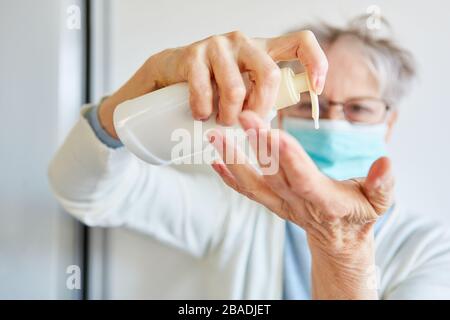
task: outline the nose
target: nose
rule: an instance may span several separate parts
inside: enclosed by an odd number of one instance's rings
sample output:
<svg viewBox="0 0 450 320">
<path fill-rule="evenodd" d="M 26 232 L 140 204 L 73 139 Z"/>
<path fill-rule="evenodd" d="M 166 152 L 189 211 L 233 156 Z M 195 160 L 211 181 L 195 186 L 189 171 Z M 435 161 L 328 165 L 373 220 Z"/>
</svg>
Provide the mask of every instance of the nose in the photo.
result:
<svg viewBox="0 0 450 320">
<path fill-rule="evenodd" d="M 343 110 L 342 105 L 337 103 L 330 103 L 328 107 L 320 110 L 320 118 L 324 119 L 333 120 L 344 120 L 345 116 Z"/>
</svg>

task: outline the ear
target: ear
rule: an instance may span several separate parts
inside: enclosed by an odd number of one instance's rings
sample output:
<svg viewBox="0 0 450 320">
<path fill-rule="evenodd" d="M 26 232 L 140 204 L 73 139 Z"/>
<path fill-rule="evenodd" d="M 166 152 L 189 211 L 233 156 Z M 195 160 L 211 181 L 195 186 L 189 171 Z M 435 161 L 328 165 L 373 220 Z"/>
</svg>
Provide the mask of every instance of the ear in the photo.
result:
<svg viewBox="0 0 450 320">
<path fill-rule="evenodd" d="M 387 123 L 388 128 L 387 131 L 385 138 L 385 139 L 387 143 L 390 139 L 393 131 L 393 128 L 395 124 L 397 121 L 398 115 L 398 111 L 396 110 L 391 112 L 390 112 L 388 116 Z"/>
</svg>

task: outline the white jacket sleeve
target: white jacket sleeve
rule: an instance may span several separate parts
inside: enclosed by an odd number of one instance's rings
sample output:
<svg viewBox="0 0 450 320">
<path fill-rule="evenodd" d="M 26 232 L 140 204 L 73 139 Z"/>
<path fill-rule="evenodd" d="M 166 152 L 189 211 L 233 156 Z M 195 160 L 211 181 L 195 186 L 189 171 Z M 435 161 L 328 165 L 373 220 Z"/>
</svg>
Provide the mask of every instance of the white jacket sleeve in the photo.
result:
<svg viewBox="0 0 450 320">
<path fill-rule="evenodd" d="M 401 212 L 392 222 L 392 226 L 388 226 L 388 231 L 378 253 L 383 272 L 382 279 L 385 288 L 382 299 L 450 299 L 450 230 L 447 224 L 436 221 L 425 215 L 412 214 L 405 212 Z"/>
<path fill-rule="evenodd" d="M 386 299 L 416 300 L 421 299 L 444 299 L 446 300 L 450 298 L 450 238 L 448 234 L 444 237 L 437 237 L 424 245 L 417 245 L 415 252 L 411 252 L 411 257 L 416 258 L 416 265 L 404 279 L 393 287 L 392 291 L 387 295 Z M 406 260 L 404 267 L 406 267 L 408 260 Z M 426 238 L 421 241 L 428 242 Z"/>
<path fill-rule="evenodd" d="M 196 256 L 204 255 L 212 245 L 215 239 L 220 239 L 223 224 L 230 209 L 230 197 L 234 197 L 228 189 L 224 187 L 218 178 L 213 175 L 198 173 L 185 173 L 170 167 L 151 166 L 137 159 L 124 148 L 114 149 L 109 148 L 99 141 L 86 119 L 82 115 L 51 162 L 49 169 L 49 180 L 57 199 L 66 210 L 80 220 L 90 226 L 125 226 L 151 235 L 159 240 L 184 250 Z"/>
</svg>

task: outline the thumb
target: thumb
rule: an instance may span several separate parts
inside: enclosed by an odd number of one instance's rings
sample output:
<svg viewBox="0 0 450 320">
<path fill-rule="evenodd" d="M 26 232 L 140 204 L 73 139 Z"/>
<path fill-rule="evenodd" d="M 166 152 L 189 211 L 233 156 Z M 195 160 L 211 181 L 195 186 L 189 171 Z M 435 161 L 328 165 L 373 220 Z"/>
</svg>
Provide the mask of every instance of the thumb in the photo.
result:
<svg viewBox="0 0 450 320">
<path fill-rule="evenodd" d="M 365 180 L 363 186 L 364 191 L 367 198 L 372 205 L 378 215 L 381 215 L 389 209 L 393 202 L 394 196 L 394 179 L 392 174 L 391 163 L 387 157 L 381 157 L 373 163 Z"/>
</svg>

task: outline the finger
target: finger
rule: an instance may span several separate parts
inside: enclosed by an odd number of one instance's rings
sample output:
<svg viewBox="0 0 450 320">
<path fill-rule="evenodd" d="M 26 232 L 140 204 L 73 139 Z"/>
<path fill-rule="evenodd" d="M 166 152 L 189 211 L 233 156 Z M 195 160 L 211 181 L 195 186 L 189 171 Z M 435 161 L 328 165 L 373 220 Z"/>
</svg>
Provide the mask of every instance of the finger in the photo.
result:
<svg viewBox="0 0 450 320">
<path fill-rule="evenodd" d="M 224 164 L 223 162 L 214 161 L 212 164 L 212 167 L 219 175 L 226 184 L 233 189 L 238 192 L 239 192 L 238 184 L 235 178 L 227 168 Z"/>
<path fill-rule="evenodd" d="M 272 211 L 285 218 L 288 213 L 286 211 L 286 206 L 281 198 L 277 195 L 265 184 L 264 180 L 250 164 L 247 161 L 243 163 L 214 163 L 213 167 L 216 172 L 221 176 L 225 183 L 238 192 L 262 204 Z M 230 149 L 235 149 L 233 152 L 239 153 L 241 151 L 227 143 L 223 136 L 220 133 L 214 136 L 216 137 L 212 143 L 224 159 L 226 159 L 226 152 L 230 152 Z M 242 154 L 237 157 L 242 159 L 246 156 Z"/>
<path fill-rule="evenodd" d="M 328 69 L 328 62 L 326 56 L 313 33 L 309 30 L 292 33 L 278 37 L 267 39 L 259 39 L 260 43 L 265 47 L 267 53 L 276 61 L 284 61 L 297 59 L 303 64 L 307 71 L 313 87 L 317 94 L 321 94 L 325 83 L 326 74 Z"/>
<path fill-rule="evenodd" d="M 190 101 L 191 111 L 194 119 L 203 121 L 209 118 L 213 111 L 213 90 L 211 82 L 211 75 L 209 67 L 202 59 L 191 63 L 189 74 L 188 72 L 188 80 L 190 96 Z"/>
<path fill-rule="evenodd" d="M 283 166 L 280 166 L 280 154 L 279 145 L 280 141 L 279 130 L 267 130 L 267 126 L 261 118 L 251 111 L 244 111 L 240 116 L 240 121 L 242 126 L 246 131 L 253 149 L 264 174 L 266 172 L 267 160 L 263 161 L 264 157 L 264 153 L 269 152 L 270 165 L 273 166 L 274 163 L 277 167 L 277 171 L 274 175 L 272 169 L 270 174 L 265 174 L 264 179 L 274 192 L 290 203 L 296 203 L 296 208 L 303 208 L 304 204 L 294 191 L 292 182 L 290 182 L 288 177 L 290 173 L 285 171 Z M 264 148 L 263 143 L 267 143 L 268 147 Z M 294 184 L 298 184 L 297 180 Z"/>
<path fill-rule="evenodd" d="M 251 166 L 245 154 L 238 148 L 236 146 L 233 140 L 229 137 L 223 134 L 221 131 L 216 130 L 214 131 L 210 131 L 210 141 L 218 152 L 223 162 L 227 168 L 239 182 L 243 181 L 247 185 L 256 181 L 258 182 L 261 181 L 260 176 L 257 172 L 254 167 Z"/>
<path fill-rule="evenodd" d="M 256 130 L 265 129 L 269 129 L 270 127 L 268 123 L 263 121 L 260 116 L 258 116 L 255 112 L 247 110 L 242 112 L 239 116 L 240 123 L 243 129 L 245 130 L 249 130 L 253 129 Z"/>
<path fill-rule="evenodd" d="M 290 198 L 292 193 L 291 191 L 284 172 L 279 166 L 278 145 L 275 148 L 274 146 L 279 138 L 278 134 L 273 134 L 273 131 L 269 129 L 267 124 L 257 115 L 251 111 L 244 111 L 239 117 L 241 125 L 247 134 L 250 143 L 266 180 L 273 190 L 278 194 L 284 198 Z M 275 174 L 273 171 L 268 173 L 265 167 L 275 165 L 277 166 Z"/>
<path fill-rule="evenodd" d="M 237 181 L 225 165 L 225 164 L 216 162 L 211 165 L 215 171 L 222 179 L 225 183 L 227 185 L 239 193 L 247 196 L 263 205 L 271 211 L 277 214 L 281 218 L 285 219 L 289 219 L 292 215 L 291 208 L 283 199 L 279 197 L 273 192 L 270 189 L 266 188 L 260 192 L 261 196 L 259 199 L 251 198 L 253 194 L 245 194 L 242 187 L 240 187 Z"/>
<path fill-rule="evenodd" d="M 390 160 L 386 157 L 382 157 L 373 163 L 365 180 L 363 186 L 365 194 L 377 213 L 378 215 L 382 214 L 391 207 L 394 197 L 394 180 L 392 172 Z"/>
<path fill-rule="evenodd" d="M 220 124 L 229 126 L 237 122 L 237 116 L 242 110 L 246 94 L 246 88 L 238 65 L 226 39 L 221 37 L 215 37 L 210 42 L 210 46 L 208 52 L 208 56 L 215 80 L 218 86 L 219 96 L 219 110 L 217 120 Z"/>
<path fill-rule="evenodd" d="M 269 124 L 265 122 L 254 112 L 249 110 L 245 110 L 239 115 L 239 119 L 241 126 L 244 130 L 248 137 L 248 139 L 258 161 L 260 166 L 263 167 L 267 165 L 265 159 L 261 159 L 262 155 L 268 155 L 270 151 L 266 149 L 268 148 L 267 141 L 271 132 Z M 264 137 L 264 139 L 261 138 Z"/>
<path fill-rule="evenodd" d="M 267 141 L 272 138 L 271 132 L 268 126 L 268 124 L 264 123 L 258 115 L 252 111 L 245 110 L 239 117 L 240 122 L 243 129 L 244 129 L 255 156 L 264 175 L 270 174 L 264 170 L 266 167 L 270 166 L 273 159 L 271 156 L 271 151 L 270 149 L 271 145 Z"/>
<path fill-rule="evenodd" d="M 241 47 L 239 54 L 238 62 L 242 66 L 243 70 L 248 72 L 249 79 L 251 83 L 245 108 L 253 111 L 262 117 L 266 117 L 275 105 L 281 78 L 280 69 L 267 53 L 263 51 L 249 42 Z"/>
<path fill-rule="evenodd" d="M 291 136 L 284 132 L 280 132 L 279 160 L 280 166 L 285 173 L 289 184 L 293 192 L 297 195 L 309 201 L 315 205 L 324 209 L 328 201 L 329 193 L 333 190 L 331 180 L 320 172 L 312 160 L 297 141 Z"/>
<path fill-rule="evenodd" d="M 274 161 L 278 161 L 280 168 L 285 174 L 289 186 L 297 195 L 306 197 L 310 201 L 312 196 L 318 194 L 317 185 L 326 183 L 326 180 L 314 163 L 304 150 L 294 138 L 284 132 L 278 131 L 278 139 L 267 139 L 268 144 L 278 143 L 278 150 L 270 145 L 271 155 Z M 243 127 L 246 131 L 251 129 L 256 130 L 257 140 L 265 133 L 261 129 L 265 127 L 262 119 L 249 112 L 243 112 L 240 116 L 240 120 Z"/>
</svg>

